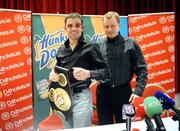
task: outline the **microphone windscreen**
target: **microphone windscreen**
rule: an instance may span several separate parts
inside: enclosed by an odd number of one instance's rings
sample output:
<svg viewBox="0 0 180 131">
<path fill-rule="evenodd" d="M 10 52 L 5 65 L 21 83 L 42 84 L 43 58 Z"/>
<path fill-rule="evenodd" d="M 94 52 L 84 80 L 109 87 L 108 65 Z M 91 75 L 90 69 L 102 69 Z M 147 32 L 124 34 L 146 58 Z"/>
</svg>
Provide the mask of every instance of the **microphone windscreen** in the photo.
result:
<svg viewBox="0 0 180 131">
<path fill-rule="evenodd" d="M 143 120 L 146 116 L 146 114 L 144 108 L 144 98 L 142 97 L 136 97 L 133 102 L 134 107 L 135 105 L 136 115 L 137 117 L 141 117 Z"/>
<path fill-rule="evenodd" d="M 166 88 L 165 90 L 162 86 L 153 84 L 148 84 L 144 90 L 143 95 L 142 93 L 142 97 L 146 98 L 147 97 L 151 96 L 155 96 L 156 92 L 159 91 L 166 93 L 167 93 Z"/>
<path fill-rule="evenodd" d="M 144 108 L 146 113 L 148 117 L 152 118 L 154 116 L 163 114 L 162 113 L 162 108 L 161 104 L 157 98 L 153 96 L 145 98 L 144 103 Z"/>
<path fill-rule="evenodd" d="M 162 104 L 163 109 L 168 110 L 172 107 L 175 106 L 175 101 L 166 94 L 162 92 L 158 91 L 157 93 L 156 91 L 155 97 L 158 98 L 158 99 Z"/>
<path fill-rule="evenodd" d="M 127 117 L 132 117 L 136 115 L 134 114 L 136 114 L 134 105 L 130 104 L 124 104 L 122 108 L 122 110 L 123 114 Z"/>
</svg>

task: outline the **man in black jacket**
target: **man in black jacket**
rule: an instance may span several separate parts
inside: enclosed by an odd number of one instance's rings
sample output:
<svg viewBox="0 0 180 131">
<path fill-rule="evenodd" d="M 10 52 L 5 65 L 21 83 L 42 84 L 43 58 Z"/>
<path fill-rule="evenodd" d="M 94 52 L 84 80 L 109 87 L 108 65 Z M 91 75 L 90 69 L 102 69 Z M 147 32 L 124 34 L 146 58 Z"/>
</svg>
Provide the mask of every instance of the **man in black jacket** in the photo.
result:
<svg viewBox="0 0 180 131">
<path fill-rule="evenodd" d="M 122 118 L 122 106 L 125 104 L 131 103 L 136 96 L 141 96 L 143 92 L 147 82 L 147 68 L 144 57 L 138 44 L 136 41 L 128 37 L 123 37 L 119 32 L 120 25 L 120 21 L 119 14 L 115 12 L 109 12 L 104 15 L 103 22 L 104 29 L 107 36 L 100 44 L 100 49 L 107 64 L 109 68 L 110 76 L 110 81 L 103 84 L 102 82 L 97 89 L 97 107 L 99 123 L 101 125 L 107 124 L 111 124 L 115 122 L 118 123 L 125 122 Z M 136 87 L 133 93 L 130 84 L 134 74 L 137 76 L 136 81 Z"/>
<path fill-rule="evenodd" d="M 72 107 L 73 107 L 71 116 L 70 117 L 66 122 L 65 120 L 65 128 L 75 128 L 86 127 L 91 125 L 92 113 L 92 100 L 90 91 L 89 86 L 91 82 L 91 79 L 101 80 L 105 80 L 108 75 L 107 67 L 101 54 L 99 46 L 96 44 L 92 44 L 85 41 L 82 36 L 83 27 L 82 18 L 80 14 L 76 13 L 70 13 L 65 19 L 65 30 L 67 34 L 68 38 L 65 42 L 58 50 L 56 60 L 57 60 L 57 64 L 55 65 L 69 69 L 71 72 L 70 81 L 71 85 L 76 85 L 72 87 L 73 94 L 72 99 Z M 58 74 L 57 74 L 52 70 L 49 77 L 50 80 L 56 82 L 58 81 Z"/>
</svg>

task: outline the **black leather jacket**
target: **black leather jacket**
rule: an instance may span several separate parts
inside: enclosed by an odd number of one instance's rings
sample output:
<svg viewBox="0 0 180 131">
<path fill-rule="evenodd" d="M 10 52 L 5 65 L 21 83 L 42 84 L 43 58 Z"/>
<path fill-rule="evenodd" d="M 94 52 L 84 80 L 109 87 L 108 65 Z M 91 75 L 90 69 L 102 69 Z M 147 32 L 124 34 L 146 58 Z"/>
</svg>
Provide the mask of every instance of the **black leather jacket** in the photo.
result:
<svg viewBox="0 0 180 131">
<path fill-rule="evenodd" d="M 119 35 L 112 39 L 106 38 L 102 40 L 99 44 L 101 52 L 109 69 L 110 75 L 110 81 L 111 85 L 120 87 L 122 85 L 130 85 L 132 79 L 135 73 L 136 77 L 137 75 L 136 82 L 136 87 L 134 93 L 140 96 L 141 96 L 147 83 L 147 77 L 148 73 L 147 70 L 147 66 L 142 52 L 137 42 L 134 40 L 128 37 L 124 37 L 119 34 Z"/>
<path fill-rule="evenodd" d="M 77 86 L 81 86 L 83 89 L 82 85 L 88 87 L 91 82 L 91 78 L 93 79 L 100 80 L 105 80 L 108 75 L 107 76 L 108 71 L 107 66 L 103 58 L 99 47 L 98 44 L 93 44 L 86 41 L 82 38 L 78 41 L 78 44 L 72 52 L 72 50 L 69 44 L 69 39 L 60 47 L 58 49 L 57 56 L 56 54 L 57 64 L 55 65 L 60 66 L 68 69 L 71 71 L 70 74 L 70 83 Z M 75 67 L 80 67 L 91 71 L 90 72 L 91 77 L 90 79 L 87 79 L 83 81 L 79 81 L 74 78 L 72 72 L 72 68 Z M 78 83 L 80 84 L 75 84 Z"/>
</svg>

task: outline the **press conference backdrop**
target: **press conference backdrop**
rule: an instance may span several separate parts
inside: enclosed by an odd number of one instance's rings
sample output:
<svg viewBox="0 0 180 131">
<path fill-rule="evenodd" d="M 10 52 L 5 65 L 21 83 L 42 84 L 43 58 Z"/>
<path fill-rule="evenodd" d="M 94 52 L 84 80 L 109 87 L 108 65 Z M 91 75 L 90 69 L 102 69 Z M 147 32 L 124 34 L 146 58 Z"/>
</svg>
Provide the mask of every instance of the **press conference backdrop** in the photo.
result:
<svg viewBox="0 0 180 131">
<path fill-rule="evenodd" d="M 169 95 L 173 98 L 175 97 L 175 16 L 173 12 L 169 12 L 165 13 L 145 14 L 128 15 L 129 32 L 129 36 L 137 40 L 140 45 L 145 57 L 146 63 L 147 61 L 148 73 L 148 84 L 153 84 L 160 85 L 166 89 Z M 135 82 L 135 79 L 133 79 L 133 82 Z"/>
<path fill-rule="evenodd" d="M 22 128 L 27 129 L 32 129 L 33 127 L 32 93 L 31 52 L 31 12 L 25 11 L 13 11 L 1 10 L 0 13 L 1 17 L 0 22 L 1 27 L 0 34 L 1 39 L 0 40 L 0 82 L 1 86 L 0 99 L 0 112 L 1 117 L 0 128 L 7 128 L 13 130 L 17 130 Z M 174 72 L 175 67 L 174 62 L 174 13 L 164 13 L 160 14 L 142 14 L 133 16 L 133 15 L 128 16 L 129 22 L 129 35 L 135 38 L 140 44 L 148 64 L 149 74 L 149 79 L 148 83 L 160 84 L 167 89 L 170 96 L 174 98 L 175 85 Z M 48 78 L 50 70 L 54 64 L 55 57 L 57 49 L 67 37 L 63 30 L 64 24 L 64 15 L 42 14 L 33 14 L 32 19 L 33 56 L 34 80 L 33 91 L 34 89 L 34 111 L 35 129 L 37 129 L 38 125 L 43 119 L 49 115 L 49 101 L 43 99 L 43 94 L 48 90 Z M 104 36 L 102 24 L 102 16 L 85 16 L 83 20 L 85 25 L 84 38 L 97 42 Z M 121 30 L 122 35 L 127 36 L 128 34 L 128 26 L 127 17 L 121 17 Z M 144 22 L 144 24 L 136 25 L 139 21 Z M 22 77 L 15 79 L 17 75 Z M 23 102 L 23 104 L 19 102 L 20 98 Z M 9 106 L 12 100 L 13 106 Z M 13 114 L 14 111 L 18 112 L 17 114 Z M 10 95 L 5 94 L 10 91 Z M 155 31 L 151 29 L 156 29 Z M 15 66 L 10 66 L 10 64 Z"/>
<path fill-rule="evenodd" d="M 31 11 L 8 10 L 0 9 L 0 131 L 13 130 L 33 130 L 33 114 L 32 81 L 32 71 L 31 40 Z"/>
</svg>

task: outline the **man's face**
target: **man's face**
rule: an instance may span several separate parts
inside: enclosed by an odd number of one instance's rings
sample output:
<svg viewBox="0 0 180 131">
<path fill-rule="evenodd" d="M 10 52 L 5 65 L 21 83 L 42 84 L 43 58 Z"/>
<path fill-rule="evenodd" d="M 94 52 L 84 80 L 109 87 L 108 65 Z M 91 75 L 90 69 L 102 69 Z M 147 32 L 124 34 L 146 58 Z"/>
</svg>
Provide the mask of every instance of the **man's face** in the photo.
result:
<svg viewBox="0 0 180 131">
<path fill-rule="evenodd" d="M 65 26 L 65 29 L 69 38 L 70 39 L 74 40 L 78 40 L 80 37 L 83 30 L 83 26 L 81 22 L 81 19 L 77 18 L 69 18 L 69 20 L 68 18 Z"/>
<path fill-rule="evenodd" d="M 112 38 L 116 37 L 117 36 L 119 31 L 120 25 L 116 19 L 116 18 L 113 17 L 109 19 L 105 18 L 104 20 L 104 24 L 103 27 L 104 25 L 104 30 L 107 36 L 107 37 Z"/>
</svg>

